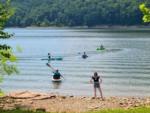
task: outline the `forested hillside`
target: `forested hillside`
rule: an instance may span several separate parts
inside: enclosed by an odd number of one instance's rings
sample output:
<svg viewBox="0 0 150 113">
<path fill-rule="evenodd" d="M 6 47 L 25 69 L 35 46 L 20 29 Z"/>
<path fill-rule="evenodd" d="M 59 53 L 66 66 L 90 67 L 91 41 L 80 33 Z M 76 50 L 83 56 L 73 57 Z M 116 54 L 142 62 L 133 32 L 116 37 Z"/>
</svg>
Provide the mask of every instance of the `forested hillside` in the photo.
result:
<svg viewBox="0 0 150 113">
<path fill-rule="evenodd" d="M 109 25 L 136 25 L 143 24 L 142 21 L 142 14 L 139 9 L 139 4 L 145 1 L 146 0 L 12 0 L 12 6 L 15 7 L 15 14 L 10 20 L 7 24 L 7 26 L 18 26 L 22 27 L 29 26 L 50 26 L 54 25 L 61 26 L 88 26 Z"/>
</svg>

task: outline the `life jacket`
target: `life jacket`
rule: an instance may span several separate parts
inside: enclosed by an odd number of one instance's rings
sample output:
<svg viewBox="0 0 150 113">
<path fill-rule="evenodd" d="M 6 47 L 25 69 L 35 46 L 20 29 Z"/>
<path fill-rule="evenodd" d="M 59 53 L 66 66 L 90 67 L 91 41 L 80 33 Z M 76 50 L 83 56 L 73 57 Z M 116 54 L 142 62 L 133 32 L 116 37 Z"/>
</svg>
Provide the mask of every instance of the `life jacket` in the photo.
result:
<svg viewBox="0 0 150 113">
<path fill-rule="evenodd" d="M 60 79 L 61 74 L 59 72 L 55 72 L 53 76 L 54 79 Z"/>
</svg>

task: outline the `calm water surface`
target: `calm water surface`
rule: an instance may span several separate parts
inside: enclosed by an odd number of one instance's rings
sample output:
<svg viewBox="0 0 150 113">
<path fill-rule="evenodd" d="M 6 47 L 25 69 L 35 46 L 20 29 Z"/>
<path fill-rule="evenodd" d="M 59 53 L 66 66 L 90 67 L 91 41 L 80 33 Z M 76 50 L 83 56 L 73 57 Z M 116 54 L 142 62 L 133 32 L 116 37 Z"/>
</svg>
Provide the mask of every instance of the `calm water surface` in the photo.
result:
<svg viewBox="0 0 150 113">
<path fill-rule="evenodd" d="M 98 71 L 101 76 L 103 80 L 102 88 L 105 96 L 150 96 L 150 35 L 150 31 L 140 30 L 118 30 L 88 29 L 78 29 L 44 28 L 11 28 L 5 30 L 11 33 L 15 33 L 15 38 L 7 40 L 1 40 L 2 43 L 6 43 L 10 45 L 15 48 L 20 45 L 23 50 L 22 54 L 16 51 L 15 52 L 19 59 L 17 64 L 20 71 L 19 75 L 7 76 L 5 77 L 5 81 L 0 85 L 5 92 L 9 92 L 17 90 L 31 90 L 45 92 L 51 92 L 69 95 L 93 95 L 93 86 L 89 82 L 90 78 L 93 74 L 94 71 Z M 51 69 L 46 66 L 47 61 L 40 59 L 47 58 L 48 51 L 54 56 L 62 56 L 64 61 L 51 61 L 51 65 L 55 68 L 60 70 L 60 72 L 64 75 L 65 79 L 62 83 L 58 84 L 51 83 L 52 74 Z M 105 52 L 99 52 L 95 49 L 102 44 L 109 50 Z M 88 55 L 88 59 L 82 59 L 80 53 L 86 51 Z"/>
</svg>

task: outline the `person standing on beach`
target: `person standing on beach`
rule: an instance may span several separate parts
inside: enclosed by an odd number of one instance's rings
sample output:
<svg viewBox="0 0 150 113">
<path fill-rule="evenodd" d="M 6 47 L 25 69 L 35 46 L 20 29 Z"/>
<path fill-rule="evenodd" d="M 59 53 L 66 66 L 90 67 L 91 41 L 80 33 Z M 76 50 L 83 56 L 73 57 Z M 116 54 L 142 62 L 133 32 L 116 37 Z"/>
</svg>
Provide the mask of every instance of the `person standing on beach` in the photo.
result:
<svg viewBox="0 0 150 113">
<path fill-rule="evenodd" d="M 102 99 L 103 100 L 104 100 L 101 88 L 101 85 L 100 85 L 102 82 L 102 80 L 100 76 L 99 77 L 97 72 L 94 72 L 94 74 L 91 78 L 90 82 L 93 83 L 94 87 L 94 95 L 95 99 L 97 95 L 96 94 L 96 89 L 98 89 L 101 97 Z"/>
</svg>

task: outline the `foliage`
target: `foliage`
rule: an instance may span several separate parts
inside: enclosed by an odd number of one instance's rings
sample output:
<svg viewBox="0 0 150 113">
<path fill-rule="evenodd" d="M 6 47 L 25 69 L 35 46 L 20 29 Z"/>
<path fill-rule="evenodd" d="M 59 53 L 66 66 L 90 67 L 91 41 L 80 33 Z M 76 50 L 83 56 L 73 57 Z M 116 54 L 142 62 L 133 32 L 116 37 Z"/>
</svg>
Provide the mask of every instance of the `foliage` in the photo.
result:
<svg viewBox="0 0 150 113">
<path fill-rule="evenodd" d="M 138 108 L 134 108 L 125 110 L 126 109 L 115 109 L 109 110 L 111 109 L 107 110 L 94 111 L 84 112 L 87 113 L 149 113 L 150 109 L 150 108 L 142 107 Z M 13 110 L 0 110 L 0 113 L 47 113 L 45 112 L 39 112 L 41 111 L 38 112 L 28 111 L 17 109 Z"/>
<path fill-rule="evenodd" d="M 0 110 L 0 113 L 46 113 L 44 112 L 39 112 L 27 111 L 28 110 L 24 111 L 26 110 L 14 109 L 16 110 Z"/>
<path fill-rule="evenodd" d="M 15 14 L 7 24 L 7 26 L 17 26 L 21 27 L 30 26 L 51 26 L 55 25 L 60 26 L 87 26 L 108 25 L 137 25 L 142 24 L 142 19 L 141 21 L 142 14 L 139 9 L 139 4 L 143 3 L 146 0 L 12 0 L 12 4 L 15 8 L 16 9 Z"/>
<path fill-rule="evenodd" d="M 126 109 L 114 109 L 110 110 L 112 109 L 106 110 L 97 111 L 91 112 L 86 112 L 89 113 L 149 113 L 150 109 L 150 108 L 142 107 L 138 108 L 134 108 L 125 110 Z"/>
<path fill-rule="evenodd" d="M 18 72 L 15 65 L 11 63 L 16 61 L 16 56 L 14 55 L 11 47 L 5 44 L 0 44 L 0 81 L 4 80 L 3 79 L 4 74 L 5 75 L 9 75 L 13 73 L 18 73 Z M 10 6 L 10 0 L 5 0 L 7 1 L 1 1 L 0 4 L 0 39 L 4 39 L 9 38 L 13 35 L 11 34 L 10 34 L 6 32 L 3 31 L 6 23 L 10 17 L 11 17 L 13 13 L 13 9 Z M 1 92 L 0 94 L 1 96 Z"/>
<path fill-rule="evenodd" d="M 4 27 L 9 18 L 13 15 L 13 11 L 10 6 L 10 0 L 6 0 L 6 2 L 0 2 L 0 39 L 3 38 L 9 38 L 13 35 L 11 34 L 6 33 L 8 32 L 3 32 Z"/>
<path fill-rule="evenodd" d="M 144 22 L 150 22 L 150 8 L 147 8 L 145 4 L 144 3 L 139 6 L 139 7 L 143 14 L 144 14 L 143 19 Z"/>
</svg>

